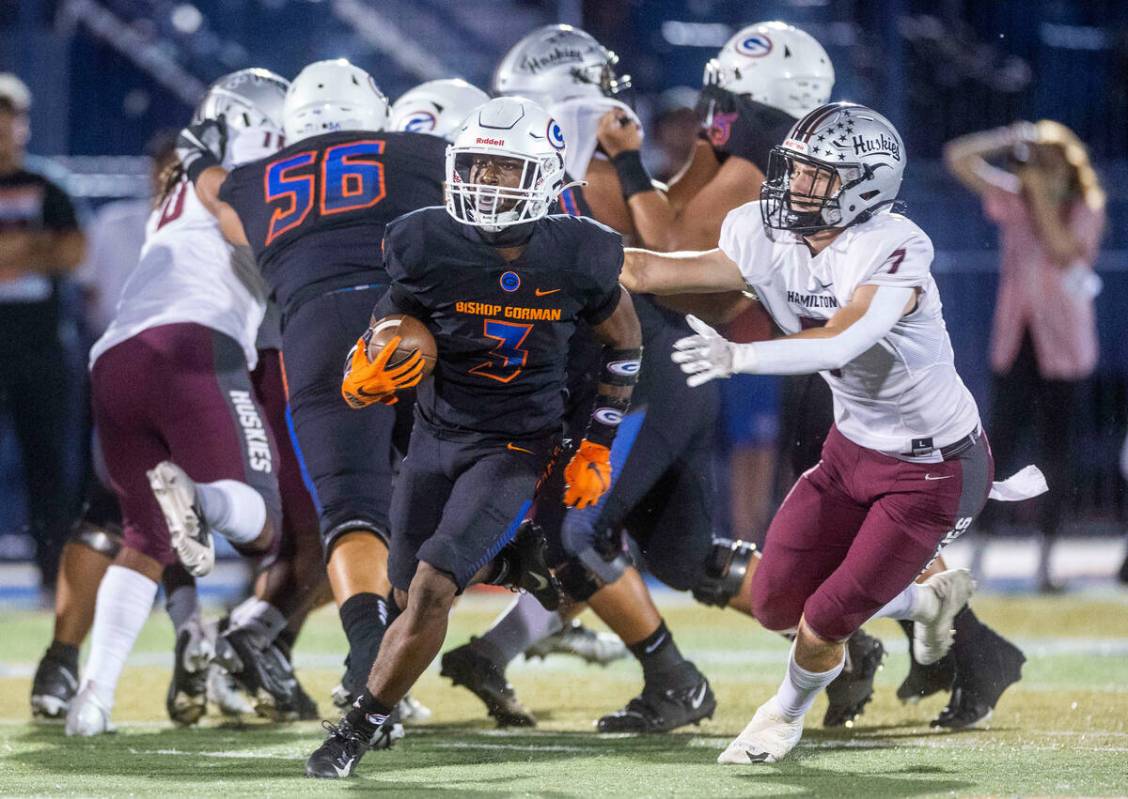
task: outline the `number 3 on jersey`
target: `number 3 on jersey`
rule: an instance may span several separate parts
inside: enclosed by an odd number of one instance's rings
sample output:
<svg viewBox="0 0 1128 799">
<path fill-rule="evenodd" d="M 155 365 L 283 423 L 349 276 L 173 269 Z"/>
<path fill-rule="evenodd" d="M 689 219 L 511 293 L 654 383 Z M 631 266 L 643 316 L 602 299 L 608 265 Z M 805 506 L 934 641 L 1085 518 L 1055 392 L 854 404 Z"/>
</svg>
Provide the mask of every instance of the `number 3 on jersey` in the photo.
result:
<svg viewBox="0 0 1128 799">
<path fill-rule="evenodd" d="M 383 140 L 364 140 L 331 146 L 322 151 L 304 151 L 271 163 L 264 174 L 265 201 L 274 207 L 265 243 L 269 244 L 277 237 L 301 224 L 312 210 L 316 193 L 319 212 L 322 216 L 363 209 L 376 205 L 386 196 L 383 165 L 377 158 L 383 153 L 385 144 Z"/>
<path fill-rule="evenodd" d="M 521 324 L 486 318 L 483 322 L 483 333 L 486 338 L 497 341 L 497 345 L 488 354 L 490 359 L 470 369 L 469 373 L 486 377 L 504 383 L 510 382 L 520 374 L 526 362 L 528 351 L 520 347 L 533 328 L 532 324 Z"/>
</svg>

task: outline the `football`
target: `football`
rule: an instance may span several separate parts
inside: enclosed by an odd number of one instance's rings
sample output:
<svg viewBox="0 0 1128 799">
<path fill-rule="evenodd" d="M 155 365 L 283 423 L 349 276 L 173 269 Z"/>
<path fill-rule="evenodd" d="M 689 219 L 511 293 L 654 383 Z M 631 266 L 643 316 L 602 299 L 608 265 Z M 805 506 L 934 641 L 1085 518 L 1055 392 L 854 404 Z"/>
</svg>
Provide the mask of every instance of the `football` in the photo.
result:
<svg viewBox="0 0 1128 799">
<path fill-rule="evenodd" d="M 367 350 L 368 360 L 373 360 L 390 339 L 396 336 L 401 336 L 401 342 L 393 356 L 389 361 L 388 366 L 393 367 L 401 363 L 416 350 L 420 351 L 424 361 L 424 377 L 433 371 L 437 356 L 437 347 L 433 336 L 424 324 L 413 317 L 402 314 L 393 314 L 371 322 Z"/>
</svg>

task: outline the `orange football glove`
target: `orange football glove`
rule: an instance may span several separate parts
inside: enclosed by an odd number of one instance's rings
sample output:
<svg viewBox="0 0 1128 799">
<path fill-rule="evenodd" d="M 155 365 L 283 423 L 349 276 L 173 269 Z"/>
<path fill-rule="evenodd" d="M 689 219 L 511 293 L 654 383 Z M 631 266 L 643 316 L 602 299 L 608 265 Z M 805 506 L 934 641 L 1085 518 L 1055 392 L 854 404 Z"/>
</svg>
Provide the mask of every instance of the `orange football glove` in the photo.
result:
<svg viewBox="0 0 1128 799">
<path fill-rule="evenodd" d="M 579 448 L 565 468 L 564 473 L 566 488 L 563 502 L 569 507 L 580 509 L 595 505 L 611 485 L 610 451 L 608 447 L 583 439 L 580 444 Z"/>
<path fill-rule="evenodd" d="M 393 394 L 398 390 L 414 387 L 422 380 L 424 362 L 418 349 L 401 364 L 389 369 L 387 363 L 401 343 L 401 336 L 392 337 L 371 362 L 367 357 L 367 344 L 364 338 L 359 339 L 353 350 L 351 362 L 342 382 L 341 394 L 352 409 L 361 409 L 378 402 L 388 405 L 394 404 L 398 399 Z"/>
</svg>

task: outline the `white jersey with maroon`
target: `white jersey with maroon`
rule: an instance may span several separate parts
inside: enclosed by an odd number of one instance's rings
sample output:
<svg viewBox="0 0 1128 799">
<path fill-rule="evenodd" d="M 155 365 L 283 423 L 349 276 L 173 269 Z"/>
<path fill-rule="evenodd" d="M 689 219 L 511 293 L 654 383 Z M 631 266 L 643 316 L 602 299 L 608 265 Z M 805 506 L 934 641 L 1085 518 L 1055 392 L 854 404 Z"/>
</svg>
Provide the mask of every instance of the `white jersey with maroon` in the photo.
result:
<svg viewBox="0 0 1128 799">
<path fill-rule="evenodd" d="M 848 228 L 815 257 L 794 234 L 773 230 L 774 242 L 767 234 L 758 201 L 731 210 L 723 223 L 719 246 L 738 266 L 744 278 L 781 329 L 788 334 L 824 324 L 849 302 L 857 287 L 864 285 L 910 287 L 918 290 L 916 310 L 900 319 L 884 339 L 841 369 L 822 373 L 833 391 L 836 425 L 843 435 L 863 447 L 901 456 L 922 450 L 920 439 L 932 439 L 931 447 L 944 448 L 980 428 L 977 405 L 957 373 L 936 284 L 930 272 L 934 249 L 927 235 L 912 221 L 895 213 L 882 213 Z"/>
<path fill-rule="evenodd" d="M 221 332 L 238 342 L 245 353 L 249 370 L 258 363 L 255 343 L 257 331 L 264 315 L 266 299 L 261 279 L 251 258 L 243 256 L 225 240 L 214 217 L 199 200 L 191 183 L 185 178 L 174 188 L 166 199 L 150 216 L 138 266 L 123 286 L 113 321 L 91 350 L 90 364 L 111 347 L 147 329 L 174 323 L 197 323 Z"/>
</svg>

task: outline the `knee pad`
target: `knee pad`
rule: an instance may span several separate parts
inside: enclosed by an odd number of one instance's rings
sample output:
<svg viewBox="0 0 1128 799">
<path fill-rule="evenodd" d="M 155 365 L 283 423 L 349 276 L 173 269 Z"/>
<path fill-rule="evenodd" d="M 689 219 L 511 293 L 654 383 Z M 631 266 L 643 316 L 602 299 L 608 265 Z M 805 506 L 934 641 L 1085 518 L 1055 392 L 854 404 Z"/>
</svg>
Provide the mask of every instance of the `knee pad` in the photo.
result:
<svg viewBox="0 0 1128 799">
<path fill-rule="evenodd" d="M 325 560 L 327 562 L 338 539 L 347 533 L 358 532 L 366 532 L 372 534 L 390 548 L 390 536 L 386 529 L 377 523 L 361 518 L 353 518 L 334 524 L 321 534 Z"/>
<path fill-rule="evenodd" d="M 730 599 L 738 593 L 748 570 L 752 558 L 757 549 L 755 544 L 746 541 L 715 538 L 705 567 L 705 576 L 692 590 L 693 597 L 702 604 L 726 607 Z"/>
<path fill-rule="evenodd" d="M 598 574 L 584 565 L 579 558 L 570 558 L 554 572 L 561 586 L 570 598 L 578 602 L 586 602 L 590 597 L 604 586 L 614 582 L 620 578 L 629 564 L 621 554 L 611 560 L 603 562 Z"/>
<path fill-rule="evenodd" d="M 69 540 L 83 545 L 111 559 L 116 557 L 122 546 L 122 535 L 121 530 L 112 525 L 99 526 L 83 521 L 78 524 L 72 532 Z"/>
</svg>

